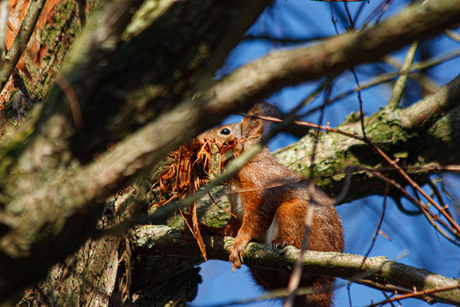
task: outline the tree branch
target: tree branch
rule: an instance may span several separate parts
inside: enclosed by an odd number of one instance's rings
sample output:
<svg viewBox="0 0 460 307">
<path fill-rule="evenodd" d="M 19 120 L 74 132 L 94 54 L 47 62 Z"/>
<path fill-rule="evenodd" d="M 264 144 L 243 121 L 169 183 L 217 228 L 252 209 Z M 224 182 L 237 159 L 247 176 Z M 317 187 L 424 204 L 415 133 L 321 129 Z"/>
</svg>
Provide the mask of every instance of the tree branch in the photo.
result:
<svg viewBox="0 0 460 307">
<path fill-rule="evenodd" d="M 9 4 L 7 0 L 1 0 L 0 3 L 0 53 L 2 57 L 5 51 L 6 53 L 6 43 L 5 45 L 6 33 L 7 29 L 8 17 Z"/>
<path fill-rule="evenodd" d="M 424 270 L 388 260 L 386 257 L 375 257 L 367 258 L 357 255 L 328 252 L 322 252 L 308 251 L 303 272 L 307 274 L 338 277 L 360 283 L 379 290 L 405 292 L 412 292 L 416 290 L 429 290 L 447 287 L 460 287 L 459 281 L 441 276 Z M 202 258 L 197 242 L 184 242 L 179 230 L 165 226 L 144 226 L 135 229 L 133 234 L 134 242 L 139 249 L 153 255 L 164 255 Z M 300 251 L 292 247 L 288 247 L 280 250 L 274 250 L 267 244 L 250 243 L 246 249 L 245 263 L 251 267 L 286 271 L 290 272 L 299 256 Z M 207 256 L 211 259 L 227 261 L 230 249 L 234 239 L 229 237 L 209 236 L 204 236 Z M 460 304 L 460 288 L 448 291 L 435 292 L 429 295 L 432 299 L 453 304 Z"/>
<path fill-rule="evenodd" d="M 446 85 L 440 88 L 435 94 L 431 95 L 401 111 L 400 114 L 402 127 L 408 129 L 412 129 L 420 131 L 428 126 L 431 126 L 433 122 L 442 117 L 454 108 L 458 108 L 460 99 L 460 74 L 457 77 Z"/>
<path fill-rule="evenodd" d="M 389 107 L 399 108 L 401 98 L 403 95 L 407 80 L 409 74 L 402 72 L 396 81 L 393 90 L 392 95 L 388 103 Z M 411 67 L 413 61 L 417 50 L 418 44 L 417 42 L 413 42 L 409 48 L 402 66 L 400 71 L 409 71 Z"/>
<path fill-rule="evenodd" d="M 459 145 L 454 140 L 460 136 L 459 131 L 460 121 L 457 114 L 460 110 L 460 75 L 442 88 L 406 109 L 394 109 L 386 107 L 365 120 L 366 129 L 368 136 L 374 143 L 391 156 L 398 156 L 401 164 L 413 169 L 409 171 L 414 177 L 424 183 L 425 177 L 436 169 L 460 159 L 457 154 L 460 150 Z M 342 186 L 345 175 L 345 170 L 348 166 L 361 165 L 372 168 L 379 167 L 383 160 L 369 147 L 361 141 L 342 135 L 327 133 L 323 133 L 318 144 L 317 157 L 316 161 L 322 161 L 315 165 L 315 174 L 317 178 L 317 183 L 331 195 L 337 195 Z M 313 135 L 307 135 L 298 142 L 279 151 L 276 156 L 283 164 L 308 176 L 311 151 L 310 145 L 313 141 Z M 385 188 L 385 183 L 375 178 L 369 173 L 360 171 L 353 175 L 352 186 L 346 200 L 352 200 L 372 194 L 379 193 L 383 195 Z M 362 136 L 360 122 L 350 119 L 337 128 L 342 131 Z M 408 184 L 393 173 L 384 173 L 404 185 Z M 437 154 L 433 154 L 432 147 L 442 148 Z"/>
<path fill-rule="evenodd" d="M 3 89 L 9 78 L 12 72 L 22 55 L 25 50 L 31 36 L 33 32 L 41 12 L 47 0 L 37 0 L 35 1 L 31 1 L 25 17 L 23 21 L 16 37 L 10 49 L 3 60 L 1 69 L 0 74 L 0 91 Z"/>
<path fill-rule="evenodd" d="M 422 6 L 418 4 L 408 7 L 398 15 L 362 32 L 351 32 L 331 38 L 321 44 L 306 48 L 298 48 L 269 54 L 238 69 L 214 87 L 210 97 L 219 103 L 237 102 L 249 100 L 254 101 L 262 99 L 287 86 L 292 86 L 304 81 L 314 80 L 327 75 L 337 74 L 354 66 L 376 60 L 389 53 L 397 50 L 414 41 L 426 39 L 458 23 L 460 19 L 460 1 L 437 0 L 428 2 Z"/>
</svg>

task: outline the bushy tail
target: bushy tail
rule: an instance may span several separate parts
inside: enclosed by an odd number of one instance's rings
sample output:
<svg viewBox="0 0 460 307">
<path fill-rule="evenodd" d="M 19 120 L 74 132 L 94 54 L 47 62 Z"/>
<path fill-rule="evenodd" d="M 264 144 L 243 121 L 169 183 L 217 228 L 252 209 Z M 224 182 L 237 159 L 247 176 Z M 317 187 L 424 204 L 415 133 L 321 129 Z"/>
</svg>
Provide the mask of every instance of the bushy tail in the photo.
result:
<svg viewBox="0 0 460 307">
<path fill-rule="evenodd" d="M 332 305 L 333 287 L 334 278 L 326 277 L 314 277 L 310 276 L 303 278 L 299 287 L 300 288 L 310 288 L 313 292 L 312 294 L 297 296 L 294 306 L 299 307 L 328 307 Z M 259 285 L 268 291 L 279 289 L 286 288 L 291 274 L 283 272 L 270 270 L 256 269 L 251 269 L 252 274 L 254 279 L 257 283 Z"/>
</svg>

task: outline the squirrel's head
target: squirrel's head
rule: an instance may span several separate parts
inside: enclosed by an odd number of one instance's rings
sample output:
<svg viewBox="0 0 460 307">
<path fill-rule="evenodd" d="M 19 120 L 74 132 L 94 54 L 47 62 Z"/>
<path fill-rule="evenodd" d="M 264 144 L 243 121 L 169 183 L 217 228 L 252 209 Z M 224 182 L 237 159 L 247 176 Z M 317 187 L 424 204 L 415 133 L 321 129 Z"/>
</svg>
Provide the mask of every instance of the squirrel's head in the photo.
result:
<svg viewBox="0 0 460 307">
<path fill-rule="evenodd" d="M 206 170 L 210 178 L 214 177 L 216 174 L 220 174 L 221 167 L 225 165 L 232 158 L 237 156 L 247 149 L 259 142 L 270 126 L 271 122 L 267 120 L 261 119 L 261 116 L 279 117 L 279 112 L 273 105 L 266 103 L 257 103 L 249 110 L 247 114 L 240 123 L 228 124 L 217 127 L 204 132 L 196 137 L 201 147 L 200 152 L 210 153 L 207 156 L 210 162 L 211 168 Z"/>
<path fill-rule="evenodd" d="M 198 136 L 197 139 L 203 144 L 207 139 L 211 139 L 220 146 L 226 141 L 232 139 L 241 140 L 241 123 L 236 123 L 234 124 L 229 124 L 225 125 L 206 131 Z"/>
<path fill-rule="evenodd" d="M 254 105 L 240 123 L 230 124 L 224 125 L 207 131 L 201 134 L 197 137 L 200 142 L 204 143 L 205 139 L 211 139 L 217 144 L 222 145 L 227 140 L 235 138 L 242 147 L 242 149 L 258 142 L 270 127 L 271 122 L 260 118 L 261 116 L 278 117 L 278 119 L 280 114 L 276 107 L 268 103 L 260 102 Z"/>
</svg>

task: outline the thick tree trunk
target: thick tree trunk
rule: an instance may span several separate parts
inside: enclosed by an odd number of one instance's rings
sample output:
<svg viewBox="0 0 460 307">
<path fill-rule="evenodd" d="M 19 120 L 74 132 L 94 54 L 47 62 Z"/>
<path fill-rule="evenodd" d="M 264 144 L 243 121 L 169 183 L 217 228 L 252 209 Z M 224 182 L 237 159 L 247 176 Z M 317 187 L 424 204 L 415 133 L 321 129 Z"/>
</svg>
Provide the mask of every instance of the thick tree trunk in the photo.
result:
<svg viewBox="0 0 460 307">
<path fill-rule="evenodd" d="M 136 306 L 185 306 L 186 301 L 191 301 L 196 296 L 198 284 L 202 281 L 197 266 L 202 259 L 192 259 L 186 260 L 181 257 L 167 256 L 152 256 L 142 248 L 138 249 L 131 230 L 117 235 L 105 236 L 99 239 L 89 239 L 78 251 L 50 269 L 46 277 L 35 287 L 27 288 L 18 306 L 41 306 L 45 305 L 58 306 L 120 306 L 124 304 L 132 304 Z M 131 193 L 127 192 L 118 195 L 116 199 L 107 203 L 104 215 L 97 227 L 101 230 L 120 222 L 122 215 L 125 219 L 139 209 L 139 203 Z"/>
</svg>

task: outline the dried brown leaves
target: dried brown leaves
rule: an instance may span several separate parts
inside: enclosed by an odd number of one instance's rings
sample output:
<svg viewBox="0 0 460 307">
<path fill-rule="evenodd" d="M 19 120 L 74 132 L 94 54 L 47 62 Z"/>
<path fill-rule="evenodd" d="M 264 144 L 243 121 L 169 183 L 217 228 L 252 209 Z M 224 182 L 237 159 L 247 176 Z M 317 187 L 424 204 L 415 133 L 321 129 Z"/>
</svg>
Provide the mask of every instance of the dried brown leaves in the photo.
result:
<svg viewBox="0 0 460 307">
<path fill-rule="evenodd" d="M 172 195 L 169 199 L 163 200 L 157 204 L 161 206 L 177 197 L 181 198 L 190 193 L 194 192 L 204 185 L 211 179 L 218 175 L 225 165 L 225 163 L 229 158 L 237 155 L 238 149 L 237 150 L 238 141 L 234 138 L 226 140 L 221 146 L 214 139 L 206 139 L 204 143 L 195 138 L 189 143 L 181 146 L 176 150 L 169 154 L 174 160 L 162 173 L 158 181 L 161 194 Z"/>
<path fill-rule="evenodd" d="M 181 146 L 169 155 L 175 160 L 167 167 L 163 171 L 158 181 L 160 188 L 160 195 L 161 201 L 153 206 L 164 206 L 176 198 L 180 199 L 191 193 L 195 193 L 199 188 L 205 185 L 212 179 L 218 176 L 228 160 L 233 157 L 238 155 L 240 151 L 237 138 L 229 138 L 222 144 L 213 139 L 205 139 L 203 143 L 199 139 L 194 139 L 189 143 Z M 189 229 L 200 247 L 203 256 L 206 260 L 206 254 L 199 226 L 196 210 L 196 202 L 189 208 L 186 213 L 180 212 L 184 219 L 186 227 Z"/>
</svg>

